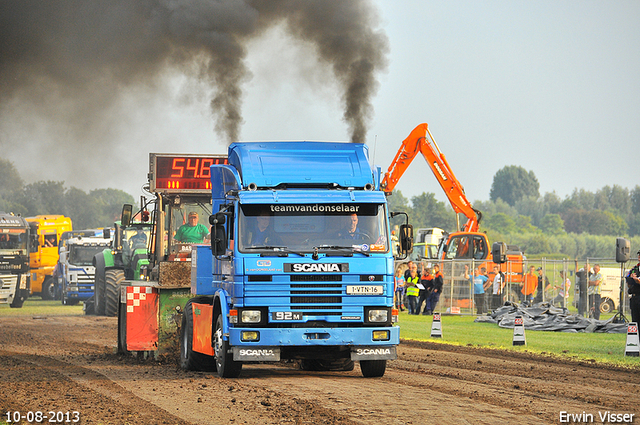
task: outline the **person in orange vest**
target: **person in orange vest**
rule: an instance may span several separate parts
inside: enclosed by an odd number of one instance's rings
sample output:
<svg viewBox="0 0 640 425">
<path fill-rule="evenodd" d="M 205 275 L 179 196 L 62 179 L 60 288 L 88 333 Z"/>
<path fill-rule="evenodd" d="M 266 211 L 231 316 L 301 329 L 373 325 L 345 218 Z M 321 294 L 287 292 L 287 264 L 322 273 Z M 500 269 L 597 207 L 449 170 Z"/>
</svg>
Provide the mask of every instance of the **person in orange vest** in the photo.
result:
<svg viewBox="0 0 640 425">
<path fill-rule="evenodd" d="M 529 267 L 529 271 L 524 277 L 524 281 L 522 285 L 520 299 L 522 303 L 530 304 L 533 298 L 533 294 L 537 288 L 538 282 L 538 277 L 535 273 L 535 268 L 533 265 Z"/>
</svg>

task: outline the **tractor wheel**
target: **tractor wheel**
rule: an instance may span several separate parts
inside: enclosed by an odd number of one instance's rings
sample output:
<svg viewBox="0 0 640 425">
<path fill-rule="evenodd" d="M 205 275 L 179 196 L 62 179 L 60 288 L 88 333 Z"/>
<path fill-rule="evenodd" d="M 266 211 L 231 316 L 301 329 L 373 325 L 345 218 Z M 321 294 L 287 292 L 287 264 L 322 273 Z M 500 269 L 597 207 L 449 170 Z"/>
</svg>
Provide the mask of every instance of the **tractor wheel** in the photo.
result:
<svg viewBox="0 0 640 425">
<path fill-rule="evenodd" d="M 214 357 L 202 353 L 194 352 L 192 348 L 193 336 L 193 302 L 201 304 L 212 304 L 213 300 L 208 297 L 197 297 L 188 301 L 185 306 L 182 318 L 182 323 L 180 331 L 180 365 L 183 370 L 204 371 L 215 371 L 216 366 L 216 362 Z"/>
<path fill-rule="evenodd" d="M 361 371 L 364 377 L 368 378 L 371 377 L 381 377 L 384 375 L 386 368 L 386 360 L 361 360 L 360 365 Z"/>
<path fill-rule="evenodd" d="M 229 342 L 223 339 L 222 320 L 222 315 L 218 315 L 216 319 L 214 334 L 214 342 L 213 340 L 214 348 L 215 358 L 218 375 L 223 378 L 236 378 L 240 375 L 242 368 L 242 362 L 234 361 L 233 358 L 233 354 L 229 352 Z"/>
<path fill-rule="evenodd" d="M 113 317 L 117 315 L 120 292 L 120 288 L 121 284 L 124 280 L 124 271 L 119 269 L 110 269 L 105 272 L 105 316 Z"/>
</svg>

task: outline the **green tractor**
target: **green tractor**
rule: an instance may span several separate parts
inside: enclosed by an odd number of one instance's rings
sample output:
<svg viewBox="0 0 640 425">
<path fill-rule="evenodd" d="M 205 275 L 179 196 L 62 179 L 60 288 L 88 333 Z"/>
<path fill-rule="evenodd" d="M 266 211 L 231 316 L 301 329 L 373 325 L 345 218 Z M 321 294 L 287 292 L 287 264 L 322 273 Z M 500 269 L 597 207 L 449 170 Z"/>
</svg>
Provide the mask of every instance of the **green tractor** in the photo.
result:
<svg viewBox="0 0 640 425">
<path fill-rule="evenodd" d="M 115 232 L 111 248 L 104 250 L 93 258 L 93 263 L 95 271 L 94 311 L 96 315 L 116 316 L 118 307 L 121 283 L 125 280 L 145 280 L 148 272 L 150 247 L 152 243 L 153 226 L 149 221 L 149 213 L 144 207 L 135 216 L 139 221 L 132 221 L 132 205 L 124 205 L 121 220 L 114 223 Z"/>
</svg>

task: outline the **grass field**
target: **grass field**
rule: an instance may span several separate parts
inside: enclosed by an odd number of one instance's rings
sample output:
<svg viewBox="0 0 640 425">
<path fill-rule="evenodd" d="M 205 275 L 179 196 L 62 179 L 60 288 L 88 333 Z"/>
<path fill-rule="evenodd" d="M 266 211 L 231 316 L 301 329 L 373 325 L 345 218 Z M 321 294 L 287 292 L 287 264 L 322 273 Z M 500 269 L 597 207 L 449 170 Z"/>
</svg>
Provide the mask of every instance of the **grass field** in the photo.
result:
<svg viewBox="0 0 640 425">
<path fill-rule="evenodd" d="M 542 331 L 525 331 L 526 337 L 526 346 L 513 346 L 513 330 L 500 328 L 497 324 L 481 323 L 474 323 L 475 316 L 441 316 L 442 338 L 431 338 L 432 316 L 415 316 L 402 312 L 399 317 L 400 337 L 404 339 L 436 342 L 440 343 L 529 352 L 564 357 L 575 360 L 592 361 L 636 368 L 640 369 L 640 357 L 626 357 L 624 354 L 626 342 L 626 334 L 550 332 Z M 602 315 L 601 319 L 605 320 L 612 316 Z"/>
<path fill-rule="evenodd" d="M 640 357 L 625 357 L 626 334 L 548 332 L 538 331 L 526 331 L 526 346 L 513 346 L 513 330 L 501 328 L 493 324 L 474 322 L 476 316 L 441 316 L 443 338 L 430 338 L 432 316 L 413 316 L 401 311 L 399 319 L 400 335 L 402 339 L 426 341 L 448 344 L 530 352 L 564 357 L 575 360 L 595 361 L 640 369 Z M 7 306 L 0 307 L 0 321 L 2 316 L 23 316 L 27 317 L 42 316 L 83 315 L 82 304 L 74 306 L 64 306 L 58 301 L 46 301 L 39 298 L 29 298 L 21 309 L 14 309 Z M 604 320 L 611 318 L 610 314 L 600 316 Z"/>
</svg>

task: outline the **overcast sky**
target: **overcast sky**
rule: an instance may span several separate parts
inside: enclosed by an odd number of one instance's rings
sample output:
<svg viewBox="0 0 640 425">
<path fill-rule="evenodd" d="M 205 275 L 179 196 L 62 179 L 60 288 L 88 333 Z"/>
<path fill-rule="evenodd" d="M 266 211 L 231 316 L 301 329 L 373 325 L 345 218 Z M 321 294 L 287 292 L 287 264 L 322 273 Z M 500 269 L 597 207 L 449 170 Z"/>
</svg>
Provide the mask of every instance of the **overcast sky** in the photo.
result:
<svg viewBox="0 0 640 425">
<path fill-rule="evenodd" d="M 555 191 L 562 199 L 577 187 L 592 191 L 615 184 L 631 189 L 640 183 L 640 1 L 403 1 L 374 1 L 380 15 L 379 28 L 389 40 L 388 69 L 378 76 L 379 88 L 372 100 L 374 109 L 366 141 L 376 164 L 386 170 L 404 138 L 420 123 L 426 122 L 471 201 L 488 199 L 494 174 L 505 165 L 518 165 L 536 173 L 542 194 Z M 3 102 L 0 118 L 1 157 L 12 160 L 27 183 L 39 180 L 63 180 L 66 187 L 76 186 L 86 191 L 108 187 L 122 189 L 137 197 L 146 180 L 149 152 L 225 153 L 227 145 L 215 132 L 205 85 L 172 69 L 157 83 L 127 87 L 108 108 L 110 116 L 84 136 L 87 142 L 66 143 L 65 137 L 79 137 L 66 129 L 65 116 L 41 112 L 39 105 L 12 100 Z M 344 120 L 340 92 L 328 67 L 317 60 L 309 45 L 291 39 L 282 27 L 274 27 L 250 42 L 246 62 L 252 76 L 244 85 L 240 140 L 349 140 L 350 134 Z M 407 198 L 431 191 L 441 200 L 447 200 L 423 159 L 417 157 L 397 187 Z"/>
</svg>

